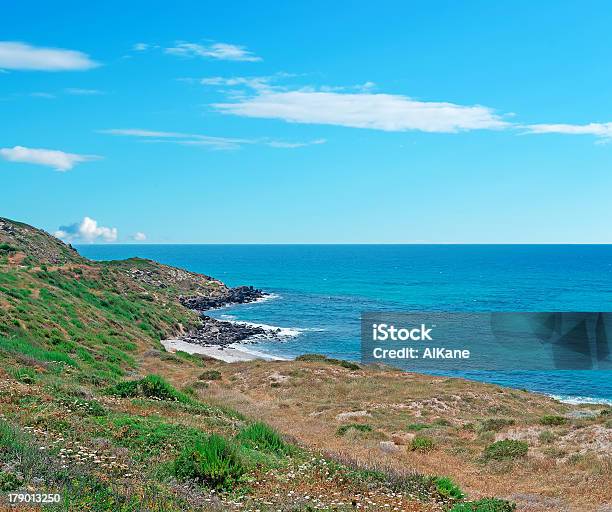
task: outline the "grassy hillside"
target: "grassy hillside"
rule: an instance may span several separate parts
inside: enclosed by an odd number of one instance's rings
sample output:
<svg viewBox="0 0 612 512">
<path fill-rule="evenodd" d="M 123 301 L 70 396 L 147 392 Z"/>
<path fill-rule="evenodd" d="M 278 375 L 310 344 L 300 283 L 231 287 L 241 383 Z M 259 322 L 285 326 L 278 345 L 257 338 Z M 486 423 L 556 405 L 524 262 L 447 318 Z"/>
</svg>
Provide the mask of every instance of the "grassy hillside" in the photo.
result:
<svg viewBox="0 0 612 512">
<path fill-rule="evenodd" d="M 292 362 L 228 364 L 163 350 L 159 340 L 192 329 L 200 323 L 196 314 L 180 305 L 179 296 L 221 297 L 229 290 L 216 279 L 140 259 L 94 263 L 40 230 L 0 217 L 0 510 L 13 510 L 8 501 L 10 492 L 61 494 L 61 502 L 42 505 L 43 510 L 109 511 L 258 510 L 262 511 L 365 510 L 504 512 L 514 510 L 510 502 L 487 497 L 493 494 L 508 496 L 522 492 L 519 468 L 532 468 L 532 454 L 542 450 L 517 434 L 512 442 L 494 443 L 512 437 L 510 429 L 548 422 L 541 443 L 555 449 L 557 440 L 577 429 L 610 428 L 604 413 L 578 422 L 564 419 L 570 409 L 543 397 L 457 380 L 410 375 L 311 356 Z M 546 467 L 564 485 L 536 490 L 549 496 L 571 488 L 582 489 L 585 478 L 592 490 L 592 498 L 581 510 L 597 510 L 592 504 L 608 498 L 609 476 L 596 473 L 592 449 L 576 460 L 566 481 L 553 462 Z M 17 510 L 38 510 L 42 506 L 22 505 Z M 468 486 L 469 498 L 458 484 Z"/>
</svg>

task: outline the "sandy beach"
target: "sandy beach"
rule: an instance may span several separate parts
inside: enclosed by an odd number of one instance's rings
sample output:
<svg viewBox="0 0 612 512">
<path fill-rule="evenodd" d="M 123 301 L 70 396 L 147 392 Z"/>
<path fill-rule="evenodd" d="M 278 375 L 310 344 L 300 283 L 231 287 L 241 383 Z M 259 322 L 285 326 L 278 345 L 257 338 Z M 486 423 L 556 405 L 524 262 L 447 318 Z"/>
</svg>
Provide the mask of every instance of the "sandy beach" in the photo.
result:
<svg viewBox="0 0 612 512">
<path fill-rule="evenodd" d="M 231 346 L 203 346 L 186 342 L 179 339 L 169 339 L 160 341 L 168 352 L 182 351 L 191 354 L 201 354 L 219 360 L 230 363 L 235 362 L 255 360 L 264 360 L 268 361 L 275 360 L 282 360 L 282 358 L 271 356 L 261 353 L 248 351 L 244 349 Z"/>
</svg>

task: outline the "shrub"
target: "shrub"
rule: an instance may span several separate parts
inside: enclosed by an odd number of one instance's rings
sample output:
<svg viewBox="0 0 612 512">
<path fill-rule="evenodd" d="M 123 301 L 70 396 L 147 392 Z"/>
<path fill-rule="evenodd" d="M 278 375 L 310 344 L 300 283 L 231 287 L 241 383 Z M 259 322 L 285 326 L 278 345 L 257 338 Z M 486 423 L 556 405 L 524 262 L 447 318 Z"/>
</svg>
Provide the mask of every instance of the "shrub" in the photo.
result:
<svg viewBox="0 0 612 512">
<path fill-rule="evenodd" d="M 349 361 L 341 360 L 338 362 L 339 366 L 343 367 L 352 371 L 360 370 L 360 366 L 357 364 Z"/>
<path fill-rule="evenodd" d="M 435 447 L 435 442 L 431 437 L 417 435 L 412 439 L 410 446 L 411 451 L 432 451 Z"/>
<path fill-rule="evenodd" d="M 480 500 L 455 504 L 449 512 L 512 512 L 516 510 L 516 505 L 507 501 L 494 498 L 486 498 Z"/>
<path fill-rule="evenodd" d="M 7 471 L 0 473 L 0 492 L 10 492 L 18 489 L 24 482 L 23 478 L 20 475 Z"/>
<path fill-rule="evenodd" d="M 337 365 L 343 367 L 352 371 L 359 370 L 361 367 L 357 364 L 353 362 L 331 358 L 321 354 L 304 354 L 299 356 L 295 359 L 296 361 L 309 362 L 324 362 L 330 364 Z"/>
<path fill-rule="evenodd" d="M 4 243 L 0 244 L 0 255 L 5 255 L 17 251 L 17 249 L 8 244 Z"/>
<path fill-rule="evenodd" d="M 339 436 L 342 436 L 352 429 L 361 432 L 370 432 L 373 430 L 371 426 L 366 424 L 359 424 L 351 423 L 353 424 L 348 424 L 340 426 L 335 433 Z"/>
<path fill-rule="evenodd" d="M 162 378 L 156 375 L 150 375 L 140 380 L 128 381 L 121 382 L 109 389 L 107 393 L 125 398 L 130 397 L 144 397 L 162 400 L 175 401 L 186 403 L 193 401 L 186 395 L 178 391 Z"/>
<path fill-rule="evenodd" d="M 548 444 L 552 443 L 556 438 L 556 436 L 551 432 L 547 430 L 540 433 L 538 438 L 541 443 Z"/>
<path fill-rule="evenodd" d="M 436 487 L 437 492 L 443 497 L 448 499 L 457 500 L 463 499 L 464 495 L 460 487 L 455 484 L 450 478 L 444 477 L 434 478 L 434 483 Z"/>
<path fill-rule="evenodd" d="M 102 417 L 106 415 L 107 413 L 106 409 L 96 400 L 87 400 L 76 397 L 61 397 L 58 401 L 72 410 L 77 411 L 86 416 Z"/>
<path fill-rule="evenodd" d="M 200 374 L 198 378 L 199 380 L 208 381 L 216 380 L 220 380 L 222 377 L 221 373 L 217 370 L 207 370 Z"/>
<path fill-rule="evenodd" d="M 527 442 L 515 440 L 507 439 L 505 440 L 498 441 L 491 444 L 485 448 L 484 455 L 485 459 L 490 460 L 496 460 L 513 459 L 523 457 L 528 453 L 528 446 Z"/>
<path fill-rule="evenodd" d="M 205 442 L 197 441 L 185 447 L 175 461 L 174 470 L 176 477 L 182 480 L 194 480 L 202 484 L 215 489 L 228 489 L 243 476 L 245 469 L 237 454 L 236 448 L 224 438 L 213 433 Z"/>
<path fill-rule="evenodd" d="M 285 442 L 279 433 L 269 426 L 261 422 L 256 422 L 242 429 L 235 438 L 244 444 L 253 448 L 271 452 L 278 454 L 285 454 L 289 452 L 289 447 Z"/>
<path fill-rule="evenodd" d="M 447 420 L 443 418 L 437 418 L 432 422 L 432 426 L 442 427 L 446 427 L 451 426 L 451 423 Z"/>
<path fill-rule="evenodd" d="M 412 431 L 418 431 L 430 428 L 430 425 L 422 423 L 413 423 L 406 426 L 407 430 Z"/>
<path fill-rule="evenodd" d="M 540 424 L 547 426 L 558 426 L 563 425 L 567 423 L 567 419 L 565 417 L 556 415 L 544 415 L 540 420 Z"/>
<path fill-rule="evenodd" d="M 498 432 L 507 427 L 508 426 L 514 425 L 515 421 L 511 419 L 501 418 L 489 418 L 482 421 L 480 425 L 480 431 L 491 431 Z"/>
<path fill-rule="evenodd" d="M 326 362 L 328 358 L 324 355 L 320 354 L 304 354 L 295 358 L 296 361 L 309 362 Z"/>
</svg>

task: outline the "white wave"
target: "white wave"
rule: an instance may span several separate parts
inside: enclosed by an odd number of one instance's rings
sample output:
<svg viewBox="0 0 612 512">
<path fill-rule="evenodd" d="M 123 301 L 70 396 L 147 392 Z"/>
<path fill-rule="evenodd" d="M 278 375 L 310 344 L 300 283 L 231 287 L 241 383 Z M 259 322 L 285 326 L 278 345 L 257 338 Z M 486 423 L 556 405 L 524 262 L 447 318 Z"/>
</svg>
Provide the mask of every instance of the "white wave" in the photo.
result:
<svg viewBox="0 0 612 512">
<path fill-rule="evenodd" d="M 299 328 L 285 327 L 274 326 L 266 324 L 239 320 L 235 319 L 224 319 L 224 320 L 237 325 L 244 325 L 252 327 L 257 327 L 263 329 L 278 338 L 290 338 L 297 337 L 303 330 Z M 268 338 L 270 335 L 257 335 L 248 339 L 260 339 L 261 337 Z M 231 314 L 226 316 L 232 316 Z"/>
<path fill-rule="evenodd" d="M 566 403 L 572 405 L 589 404 L 602 405 L 607 405 L 612 406 L 612 399 L 601 398 L 595 397 L 571 396 L 563 395 L 554 395 L 550 394 L 549 396 L 561 402 Z"/>
<path fill-rule="evenodd" d="M 282 297 L 281 296 L 277 294 L 273 293 L 267 293 L 269 294 L 263 296 L 259 298 L 254 301 L 247 303 L 246 304 L 260 303 L 278 299 Z"/>
</svg>

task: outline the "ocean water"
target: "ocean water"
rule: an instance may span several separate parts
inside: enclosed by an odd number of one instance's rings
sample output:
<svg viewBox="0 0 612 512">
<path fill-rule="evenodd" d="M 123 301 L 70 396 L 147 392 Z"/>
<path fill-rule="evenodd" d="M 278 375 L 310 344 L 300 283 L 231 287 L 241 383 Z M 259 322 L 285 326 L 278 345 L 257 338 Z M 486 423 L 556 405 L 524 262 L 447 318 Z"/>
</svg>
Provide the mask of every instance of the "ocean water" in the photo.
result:
<svg viewBox="0 0 612 512">
<path fill-rule="evenodd" d="M 290 358 L 305 353 L 321 353 L 338 358 L 358 360 L 360 356 L 360 315 L 362 311 L 612 311 L 612 246 L 535 245 L 158 245 L 82 245 L 77 248 L 84 256 L 94 259 L 119 259 L 138 256 L 213 276 L 232 286 L 249 284 L 274 294 L 270 300 L 216 310 L 210 314 L 220 319 L 239 320 L 283 328 L 284 340 L 259 343 L 254 349 L 284 358 Z M 568 371 L 528 371 L 452 373 L 464 377 L 547 393 L 567 400 L 612 402 L 612 371 Z"/>
</svg>

